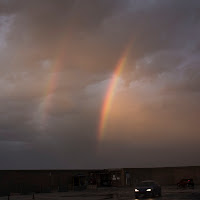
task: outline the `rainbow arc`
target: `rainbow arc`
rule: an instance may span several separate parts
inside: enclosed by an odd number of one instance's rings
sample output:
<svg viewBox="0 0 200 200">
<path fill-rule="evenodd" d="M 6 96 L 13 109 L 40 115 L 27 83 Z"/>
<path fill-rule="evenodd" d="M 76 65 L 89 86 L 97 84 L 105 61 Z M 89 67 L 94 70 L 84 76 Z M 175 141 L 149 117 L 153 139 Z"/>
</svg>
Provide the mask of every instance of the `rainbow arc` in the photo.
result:
<svg viewBox="0 0 200 200">
<path fill-rule="evenodd" d="M 106 129 L 106 126 L 108 119 L 109 114 L 114 96 L 120 76 L 126 64 L 131 47 L 133 42 L 131 41 L 125 49 L 125 50 L 122 55 L 118 61 L 114 71 L 111 78 L 106 94 L 104 99 L 100 116 L 100 121 L 98 129 L 98 134 L 97 136 L 98 140 L 102 140 L 104 138 Z"/>
</svg>

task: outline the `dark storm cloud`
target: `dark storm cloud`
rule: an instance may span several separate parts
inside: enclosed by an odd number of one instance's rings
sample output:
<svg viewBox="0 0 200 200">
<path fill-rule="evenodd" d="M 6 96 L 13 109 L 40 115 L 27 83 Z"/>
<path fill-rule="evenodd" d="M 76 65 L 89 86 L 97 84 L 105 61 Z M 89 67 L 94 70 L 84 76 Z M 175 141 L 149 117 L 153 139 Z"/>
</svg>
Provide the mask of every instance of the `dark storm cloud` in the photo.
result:
<svg viewBox="0 0 200 200">
<path fill-rule="evenodd" d="M 145 142 L 146 146 L 140 155 L 144 159 L 147 152 L 156 155 L 149 158 L 149 163 L 152 159 L 158 166 L 167 165 L 167 161 L 163 160 L 156 151 L 161 149 L 167 157 L 167 152 L 174 152 L 168 148 L 172 142 L 175 151 L 190 138 L 191 152 L 199 150 L 196 144 L 192 145 L 200 129 L 197 121 L 200 112 L 198 107 L 200 83 L 199 71 L 200 21 L 200 2 L 193 0 L 161 1 L 152 0 L 148 1 L 134 0 L 121 1 L 115 0 L 59 0 L 30 1 L 20 0 L 0 0 L 0 91 L 0 122 L 1 158 L 5 159 L 4 153 L 8 155 L 6 163 L 2 168 L 13 166 L 19 168 L 61 168 L 124 167 L 120 164 L 122 160 L 125 166 L 131 167 L 134 163 L 129 159 L 133 152 L 139 151 Z M 112 104 L 105 141 L 97 142 L 97 132 L 101 107 L 110 76 L 116 66 L 117 62 L 131 40 L 133 41 L 117 92 Z M 190 156 L 181 156 L 180 164 L 186 165 L 191 164 L 183 161 Z M 148 162 L 144 162 L 137 158 L 138 166 L 146 166 Z M 58 73 L 56 82 L 51 81 L 54 73 Z M 170 166 L 176 159 L 175 157 L 167 160 Z M 19 162 L 12 160 L 13 151 Z M 56 90 L 48 90 L 53 83 Z M 195 157 L 188 160 L 196 164 Z M 159 138 L 160 146 L 155 142 Z M 30 164 L 24 163 L 26 158 Z M 178 151 L 177 157 L 182 153 Z M 182 144 L 179 137 L 183 139 Z M 48 109 L 44 108 L 48 104 Z"/>
<path fill-rule="evenodd" d="M 23 1 L 11 1 L 6 2 L 2 1 L 1 3 L 5 5 L 3 10 L 9 11 L 7 15 L 15 15 L 14 23 L 11 34 L 8 34 L 8 47 L 7 51 L 11 54 L 13 58 L 8 67 L 11 68 L 14 64 L 14 67 L 27 68 L 27 65 L 32 66 L 32 68 L 37 69 L 37 62 L 44 59 L 56 59 L 62 52 L 60 51 L 66 51 L 67 58 L 70 58 L 70 65 L 77 67 L 75 61 L 80 55 L 79 54 L 88 49 L 87 44 L 81 44 L 81 41 L 85 39 L 86 35 L 92 38 L 92 33 L 98 32 L 98 28 L 102 22 L 114 12 L 117 8 L 119 1 L 85 1 L 84 4 L 79 1 L 60 1 L 59 3 L 55 1 L 29 1 L 31 2 Z M 78 52 L 76 57 L 72 54 L 79 50 L 80 47 L 82 52 Z M 66 63 L 64 58 L 63 62 Z M 63 45 L 65 47 L 59 47 Z"/>
<path fill-rule="evenodd" d="M 131 56 L 134 61 L 144 56 L 163 49 L 184 48 L 188 46 L 196 44 L 196 41 L 191 44 L 193 40 L 188 40 L 188 38 L 198 39 L 199 24 L 198 11 L 198 5 L 194 2 L 188 3 L 184 1 L 180 2 L 165 1 L 150 1 L 147 3 L 136 1 L 127 1 L 123 3 L 120 1 L 88 1 L 83 4 L 79 1 L 61 1 L 58 3 L 54 1 L 42 2 L 33 1 L 29 2 L 25 1 L 16 1 L 15 11 L 16 17 L 14 33 L 10 42 L 12 47 L 14 43 L 13 39 L 14 37 L 21 52 L 18 57 L 15 53 L 17 61 L 14 63 L 19 62 L 20 67 L 26 65 L 30 65 L 30 59 L 32 62 L 33 68 L 37 70 L 36 63 L 40 59 L 56 59 L 55 57 L 59 55 L 61 51 L 66 51 L 66 58 L 69 62 L 63 61 L 66 66 L 84 68 L 85 70 L 100 71 L 104 70 L 109 71 L 113 69 L 120 55 L 131 38 L 134 38 L 133 50 Z M 62 43 L 65 47 L 60 50 Z M 20 64 L 21 60 L 23 60 L 23 64 Z"/>
</svg>

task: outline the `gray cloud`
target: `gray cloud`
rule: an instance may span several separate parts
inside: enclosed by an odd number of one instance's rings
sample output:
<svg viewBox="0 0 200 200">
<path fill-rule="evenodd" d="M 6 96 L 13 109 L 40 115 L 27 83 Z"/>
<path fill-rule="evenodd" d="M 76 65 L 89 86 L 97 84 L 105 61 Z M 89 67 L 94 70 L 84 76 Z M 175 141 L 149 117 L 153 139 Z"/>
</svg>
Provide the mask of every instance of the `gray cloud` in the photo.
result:
<svg viewBox="0 0 200 200">
<path fill-rule="evenodd" d="M 48 1 L 0 0 L 0 104 L 0 137 L 1 149 L 0 158 L 6 160 L 2 168 L 84 168 L 148 166 L 157 166 L 176 165 L 194 165 L 199 164 L 195 155 L 190 158 L 189 153 L 182 154 L 183 147 L 188 141 L 191 152 L 200 152 L 196 142 L 199 138 L 199 92 L 199 63 L 200 3 L 194 0 L 161 1 L 152 0 L 148 1 L 134 0 L 121 1 L 115 0 L 87 0 L 83 2 L 79 0 Z M 97 135 L 103 100 L 112 74 L 125 49 L 132 40 L 132 47 L 129 53 L 114 96 L 108 116 L 104 139 L 99 141 Z M 137 164 L 129 158 L 141 150 L 141 158 L 136 158 Z M 176 156 L 180 156 L 180 162 L 176 161 L 177 157 L 167 158 L 168 153 L 177 151 Z M 146 162 L 142 161 L 147 152 L 152 154 Z M 157 153 L 159 149 L 163 154 Z M 171 143 L 173 148 L 169 149 Z"/>
</svg>

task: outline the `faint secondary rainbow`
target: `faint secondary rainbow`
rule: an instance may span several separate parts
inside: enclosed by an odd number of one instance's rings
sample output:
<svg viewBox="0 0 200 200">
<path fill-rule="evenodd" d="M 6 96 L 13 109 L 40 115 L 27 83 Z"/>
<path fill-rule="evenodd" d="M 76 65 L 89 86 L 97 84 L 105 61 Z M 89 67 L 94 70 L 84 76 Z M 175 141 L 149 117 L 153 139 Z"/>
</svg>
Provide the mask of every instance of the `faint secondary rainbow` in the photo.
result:
<svg viewBox="0 0 200 200">
<path fill-rule="evenodd" d="M 59 76 L 60 70 L 61 72 L 62 64 L 58 61 L 57 61 L 52 68 L 52 73 L 51 71 L 50 76 L 47 84 L 46 89 L 44 93 L 44 99 L 42 111 L 43 112 L 42 114 L 42 118 L 44 122 L 46 118 L 46 114 L 47 115 L 50 108 L 50 106 L 52 101 L 53 93 L 55 92 L 58 82 Z"/>
<path fill-rule="evenodd" d="M 55 60 L 51 67 L 51 71 L 48 78 L 43 97 L 43 100 L 39 107 L 40 113 L 40 118 L 42 123 L 45 123 L 47 119 L 49 111 L 52 106 L 53 100 L 53 96 L 55 95 L 56 89 L 58 86 L 61 71 L 62 71 L 67 60 L 66 57 L 69 52 L 69 41 L 70 43 L 72 36 L 73 38 L 73 31 L 72 26 L 78 24 L 78 19 L 79 21 L 77 9 L 78 7 L 78 2 L 74 1 L 73 4 L 71 11 L 68 14 L 68 23 L 66 23 L 66 27 L 63 32 L 59 42 L 57 48 L 55 48 Z"/>
<path fill-rule="evenodd" d="M 41 118 L 41 122 L 44 123 L 46 122 L 49 111 L 51 107 L 52 101 L 52 99 L 58 85 L 58 81 L 60 74 L 61 71 L 63 67 L 64 63 L 63 64 L 66 50 L 65 52 L 65 50 L 63 46 L 60 51 L 58 52 L 60 52 L 55 61 L 52 65 L 51 67 L 51 71 L 49 74 L 48 80 L 45 88 L 43 101 L 41 105 L 40 106 Z"/>
<path fill-rule="evenodd" d="M 106 124 L 111 106 L 112 102 L 115 92 L 119 78 L 123 70 L 127 60 L 128 56 L 129 53 L 132 46 L 132 42 L 130 42 L 128 46 L 126 48 L 122 55 L 118 61 L 114 71 L 110 82 L 104 99 L 102 108 L 100 116 L 100 121 L 98 129 L 98 140 L 102 140 L 104 136 L 105 132 Z"/>
</svg>

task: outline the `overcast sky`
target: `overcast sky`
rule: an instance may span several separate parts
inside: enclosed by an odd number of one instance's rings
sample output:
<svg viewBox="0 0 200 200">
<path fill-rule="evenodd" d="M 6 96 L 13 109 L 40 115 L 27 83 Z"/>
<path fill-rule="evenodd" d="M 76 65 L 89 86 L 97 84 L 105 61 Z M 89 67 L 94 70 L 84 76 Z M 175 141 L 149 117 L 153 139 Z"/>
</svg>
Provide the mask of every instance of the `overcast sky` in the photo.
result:
<svg viewBox="0 0 200 200">
<path fill-rule="evenodd" d="M 1 164 L 0 169 L 61 169 L 137 167 L 183 166 L 200 165 L 199 155 L 200 151 L 200 36 L 200 1 L 196 0 L 69 0 L 0 0 L 0 156 Z M 100 138 L 98 134 L 103 106 L 115 69 L 127 46 L 131 46 L 126 56 L 126 61 L 118 79 L 111 103 L 106 117 L 104 132 Z"/>
</svg>

